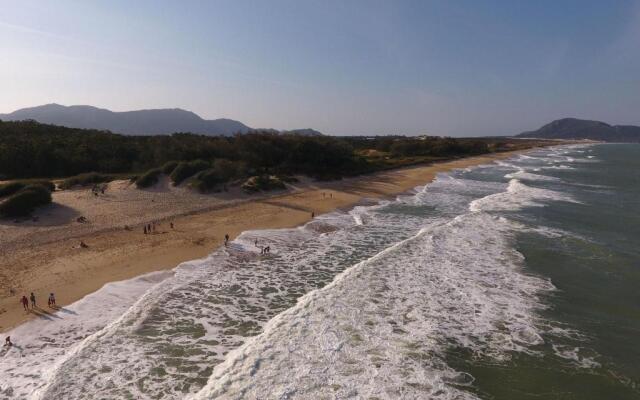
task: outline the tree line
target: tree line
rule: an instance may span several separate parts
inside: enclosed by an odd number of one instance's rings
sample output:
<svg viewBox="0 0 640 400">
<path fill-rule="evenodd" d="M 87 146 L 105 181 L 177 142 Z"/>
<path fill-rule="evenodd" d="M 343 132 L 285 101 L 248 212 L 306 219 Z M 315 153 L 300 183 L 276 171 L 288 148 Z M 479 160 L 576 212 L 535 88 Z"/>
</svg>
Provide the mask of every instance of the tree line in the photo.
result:
<svg viewBox="0 0 640 400">
<path fill-rule="evenodd" d="M 233 164 L 234 173 L 248 176 L 268 173 L 281 174 L 303 174 L 318 178 L 336 178 L 373 171 L 381 168 L 379 161 L 368 158 L 361 150 L 374 149 L 387 153 L 391 158 L 418 156 L 441 157 L 453 157 L 484 153 L 496 150 L 500 142 L 495 140 L 440 138 L 411 138 L 399 136 L 373 137 L 353 137 L 309 136 L 258 131 L 229 137 L 221 136 L 214 137 L 184 133 L 161 136 L 126 136 L 105 131 L 69 128 L 38 123 L 34 121 L 0 121 L 0 179 L 47 178 L 60 178 L 91 172 L 110 174 L 137 174 L 172 163 L 184 162 L 180 170 L 189 169 L 195 160 L 203 160 L 211 166 L 217 165 L 221 171 L 228 166 L 219 160 L 225 160 Z"/>
</svg>

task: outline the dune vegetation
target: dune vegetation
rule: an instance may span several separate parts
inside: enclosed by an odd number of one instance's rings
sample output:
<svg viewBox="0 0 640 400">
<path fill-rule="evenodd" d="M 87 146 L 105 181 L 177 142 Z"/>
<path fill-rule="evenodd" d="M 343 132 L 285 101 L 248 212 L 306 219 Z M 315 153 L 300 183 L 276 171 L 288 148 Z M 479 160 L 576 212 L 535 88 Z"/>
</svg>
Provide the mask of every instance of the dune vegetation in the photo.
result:
<svg viewBox="0 0 640 400">
<path fill-rule="evenodd" d="M 20 189 L 5 199 L 0 204 L 0 216 L 7 217 L 18 217 L 28 215 L 38 207 L 51 203 L 52 198 L 49 188 L 41 184 L 30 184 Z"/>
</svg>

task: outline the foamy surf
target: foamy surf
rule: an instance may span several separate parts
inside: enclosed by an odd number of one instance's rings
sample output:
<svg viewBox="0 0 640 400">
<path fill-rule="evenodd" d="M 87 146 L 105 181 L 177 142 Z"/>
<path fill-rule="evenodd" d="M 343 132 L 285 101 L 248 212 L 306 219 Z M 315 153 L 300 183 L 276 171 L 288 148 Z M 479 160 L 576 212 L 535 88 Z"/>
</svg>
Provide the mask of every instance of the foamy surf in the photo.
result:
<svg viewBox="0 0 640 400">
<path fill-rule="evenodd" d="M 14 398 L 19 399 L 36 398 L 38 390 L 46 386 L 61 364 L 70 357 L 89 340 L 119 318 L 147 291 L 172 275 L 171 270 L 147 274 L 127 281 L 109 283 L 101 289 L 70 305 L 59 309 L 49 317 L 32 320 L 6 333 L 17 344 L 3 354 L 0 366 L 0 398 Z"/>
<path fill-rule="evenodd" d="M 561 201 L 577 203 L 577 201 L 570 196 L 556 191 L 531 187 L 524 184 L 518 179 L 510 179 L 506 192 L 498 193 L 491 195 L 472 201 L 469 205 L 469 209 L 474 212 L 483 211 L 515 211 L 520 210 L 525 207 L 537 207 L 544 206 L 544 202 L 553 201 Z"/>
<path fill-rule="evenodd" d="M 545 307 L 538 297 L 542 292 L 555 289 L 547 280 L 521 273 L 522 257 L 509 246 L 512 226 L 508 220 L 484 214 L 470 214 L 456 218 L 451 222 L 422 231 L 415 236 L 391 247 L 342 273 L 329 285 L 302 298 L 297 305 L 271 320 L 263 333 L 231 353 L 224 363 L 215 369 L 209 383 L 194 399 L 229 398 L 259 398 L 267 392 L 274 398 L 343 398 L 347 397 L 392 399 L 399 398 L 475 398 L 458 387 L 474 379 L 447 366 L 444 353 L 449 348 L 458 346 L 474 350 L 478 355 L 504 360 L 514 351 L 527 351 L 543 342 L 535 311 Z"/>
</svg>

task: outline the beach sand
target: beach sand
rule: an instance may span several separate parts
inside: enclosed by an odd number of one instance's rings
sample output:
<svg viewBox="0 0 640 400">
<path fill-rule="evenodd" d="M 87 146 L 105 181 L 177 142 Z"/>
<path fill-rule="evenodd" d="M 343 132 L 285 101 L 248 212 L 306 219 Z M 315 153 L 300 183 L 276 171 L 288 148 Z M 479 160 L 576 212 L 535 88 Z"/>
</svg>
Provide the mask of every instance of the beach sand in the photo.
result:
<svg viewBox="0 0 640 400">
<path fill-rule="evenodd" d="M 204 257 L 223 243 L 225 233 L 233 238 L 245 230 L 295 227 L 310 220 L 312 211 L 317 215 L 340 208 L 353 206 L 367 199 L 378 199 L 402 193 L 429 182 L 440 172 L 486 163 L 515 155 L 511 152 L 461 159 L 435 164 L 388 171 L 334 182 L 321 183 L 304 180 L 292 185 L 288 191 L 260 197 L 243 194 L 237 189 L 221 194 L 203 195 L 181 188 L 173 188 L 165 180 L 152 190 L 139 190 L 126 181 L 111 182 L 105 194 L 95 197 L 89 189 L 60 191 L 53 194 L 54 204 L 36 213 L 37 221 L 0 222 L 0 331 L 5 331 L 31 318 L 46 317 L 46 300 L 50 291 L 55 293 L 58 305 L 63 306 L 78 300 L 109 282 L 128 279 L 149 272 L 173 268 L 182 262 Z M 18 301 L 23 294 L 29 297 L 29 292 L 34 292 L 43 311 L 39 314 L 25 313 Z M 158 221 L 155 234 L 143 235 L 143 225 Z M 85 216 L 87 223 L 77 222 L 78 216 Z M 81 240 L 89 247 L 80 247 Z"/>
</svg>

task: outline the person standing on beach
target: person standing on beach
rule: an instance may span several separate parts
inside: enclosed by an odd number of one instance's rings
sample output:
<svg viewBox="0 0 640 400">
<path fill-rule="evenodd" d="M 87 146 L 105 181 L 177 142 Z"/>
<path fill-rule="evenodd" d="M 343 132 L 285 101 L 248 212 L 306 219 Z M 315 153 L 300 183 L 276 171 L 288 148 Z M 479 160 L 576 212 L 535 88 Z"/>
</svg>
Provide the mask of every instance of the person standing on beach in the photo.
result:
<svg viewBox="0 0 640 400">
<path fill-rule="evenodd" d="M 29 303 L 27 297 L 23 295 L 20 301 L 22 304 L 25 311 L 27 311 L 29 310 L 28 305 Z"/>
<path fill-rule="evenodd" d="M 50 308 L 54 308 L 56 305 L 55 297 L 53 293 L 50 293 L 50 295 L 48 299 L 48 305 Z"/>
<path fill-rule="evenodd" d="M 33 310 L 36 306 L 36 298 L 33 292 L 31 292 L 30 296 L 31 306 Z"/>
<path fill-rule="evenodd" d="M 143 231 L 146 236 L 147 233 L 147 228 L 146 224 L 143 228 Z"/>
<path fill-rule="evenodd" d="M 227 234 L 225 234 L 224 241 L 224 245 L 227 246 L 228 244 L 229 239 L 229 235 Z"/>
<path fill-rule="evenodd" d="M 10 336 L 7 336 L 5 340 L 5 342 L 4 346 L 9 347 L 10 347 L 14 344 L 11 341 Z"/>
</svg>

